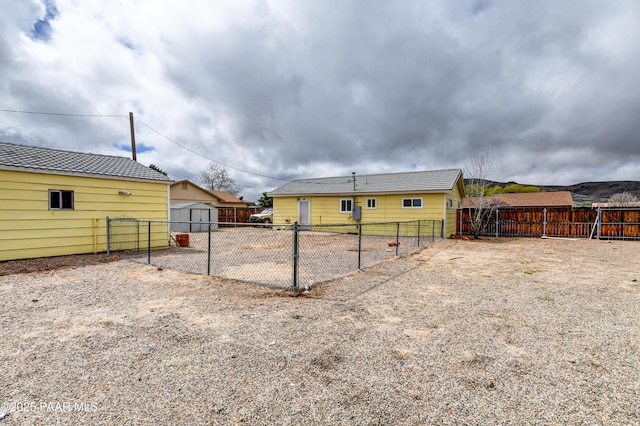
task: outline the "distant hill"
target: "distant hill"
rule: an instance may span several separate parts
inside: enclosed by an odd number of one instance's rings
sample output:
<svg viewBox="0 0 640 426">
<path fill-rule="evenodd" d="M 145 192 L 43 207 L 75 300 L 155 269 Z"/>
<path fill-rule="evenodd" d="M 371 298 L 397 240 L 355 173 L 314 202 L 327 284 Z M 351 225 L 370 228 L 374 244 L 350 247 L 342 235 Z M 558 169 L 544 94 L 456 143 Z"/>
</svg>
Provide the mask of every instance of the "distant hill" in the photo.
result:
<svg viewBox="0 0 640 426">
<path fill-rule="evenodd" d="M 571 191 L 575 204 L 581 204 L 597 202 L 606 202 L 608 198 L 617 193 L 628 192 L 635 195 L 640 199 L 640 181 L 610 181 L 606 182 L 585 182 L 567 186 L 553 185 L 521 184 L 527 186 L 535 186 L 547 192 L 566 191 Z M 517 182 L 498 182 L 490 181 L 487 185 L 499 185 L 503 187 Z"/>
</svg>

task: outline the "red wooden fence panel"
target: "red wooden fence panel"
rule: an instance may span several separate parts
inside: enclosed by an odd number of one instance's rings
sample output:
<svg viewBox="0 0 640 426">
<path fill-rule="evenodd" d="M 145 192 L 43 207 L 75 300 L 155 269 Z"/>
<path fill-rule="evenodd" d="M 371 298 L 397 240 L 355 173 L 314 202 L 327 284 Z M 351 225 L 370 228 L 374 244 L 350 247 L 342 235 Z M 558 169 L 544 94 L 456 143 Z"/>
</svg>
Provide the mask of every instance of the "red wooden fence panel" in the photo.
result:
<svg viewBox="0 0 640 426">
<path fill-rule="evenodd" d="M 490 236 L 517 237 L 539 237 L 543 236 L 560 237 L 575 237 L 588 238 L 592 236 L 607 239 L 640 239 L 640 208 L 605 208 L 601 209 L 587 208 L 509 208 L 503 207 L 488 211 L 483 215 L 484 219 L 481 235 Z M 470 220 L 474 212 L 469 209 L 458 209 L 457 214 L 457 235 L 467 235 L 471 234 Z M 600 210 L 600 219 L 598 224 L 598 214 Z"/>
</svg>

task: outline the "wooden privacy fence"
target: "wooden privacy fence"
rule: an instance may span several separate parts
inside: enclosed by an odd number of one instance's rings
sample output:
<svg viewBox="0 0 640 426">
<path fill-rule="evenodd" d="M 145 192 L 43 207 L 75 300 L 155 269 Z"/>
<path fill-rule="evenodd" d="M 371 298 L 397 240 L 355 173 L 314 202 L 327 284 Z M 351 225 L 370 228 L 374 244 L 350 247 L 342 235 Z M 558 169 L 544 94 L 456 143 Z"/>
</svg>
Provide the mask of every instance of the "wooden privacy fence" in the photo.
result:
<svg viewBox="0 0 640 426">
<path fill-rule="evenodd" d="M 500 237 L 570 237 L 608 239 L 621 239 L 640 240 L 640 208 L 609 207 L 605 208 L 502 208 L 486 209 L 482 215 L 482 223 L 480 235 Z M 471 218 L 475 217 L 473 209 L 458 209 L 457 214 L 457 235 L 471 235 Z"/>
<path fill-rule="evenodd" d="M 259 207 L 217 207 L 218 211 L 218 222 L 227 223 L 250 223 L 250 217 L 252 214 L 260 212 L 263 209 Z"/>
</svg>

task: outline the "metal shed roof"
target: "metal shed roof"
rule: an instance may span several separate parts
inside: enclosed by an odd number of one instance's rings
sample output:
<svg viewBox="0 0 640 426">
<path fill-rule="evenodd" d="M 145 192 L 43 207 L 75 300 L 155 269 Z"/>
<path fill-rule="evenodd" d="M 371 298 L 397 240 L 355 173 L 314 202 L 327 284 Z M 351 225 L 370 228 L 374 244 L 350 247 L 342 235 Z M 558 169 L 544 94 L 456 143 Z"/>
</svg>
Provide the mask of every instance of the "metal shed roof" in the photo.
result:
<svg viewBox="0 0 640 426">
<path fill-rule="evenodd" d="M 20 170 L 44 173 L 49 173 L 73 175 L 84 175 L 96 177 L 151 181 L 170 183 L 174 181 L 170 178 L 131 159 L 124 157 L 78 152 L 0 142 L 0 169 Z"/>
<path fill-rule="evenodd" d="M 173 209 L 183 209 L 187 208 L 194 209 L 211 209 L 215 211 L 216 207 L 210 206 L 200 202 L 181 202 L 183 203 L 179 203 L 171 204 L 170 208 Z"/>
<path fill-rule="evenodd" d="M 353 176 L 332 177 L 294 180 L 270 192 L 268 196 L 307 195 L 328 195 L 361 193 L 365 194 L 386 193 L 447 192 L 453 190 L 458 180 L 462 175 L 462 169 L 448 169 L 444 170 L 422 171 L 398 173 L 355 175 L 355 192 Z"/>
</svg>

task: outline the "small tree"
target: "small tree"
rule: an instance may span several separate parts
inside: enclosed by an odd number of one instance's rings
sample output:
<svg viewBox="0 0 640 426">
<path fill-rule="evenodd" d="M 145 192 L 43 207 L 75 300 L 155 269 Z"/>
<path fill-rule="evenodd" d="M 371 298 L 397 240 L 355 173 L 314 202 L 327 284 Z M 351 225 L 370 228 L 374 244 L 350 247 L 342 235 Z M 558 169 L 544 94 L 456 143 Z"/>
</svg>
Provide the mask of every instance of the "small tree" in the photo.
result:
<svg viewBox="0 0 640 426">
<path fill-rule="evenodd" d="M 527 186 L 519 184 L 512 184 L 504 187 L 502 190 L 503 193 L 526 193 L 543 192 L 539 187 L 531 186 Z"/>
<path fill-rule="evenodd" d="M 468 210 L 470 222 L 469 224 L 471 233 L 477 238 L 484 230 L 487 224 L 487 220 L 495 210 L 502 204 L 495 196 L 501 188 L 499 186 L 489 187 L 487 178 L 491 169 L 493 161 L 487 152 L 476 157 L 471 157 L 471 162 L 469 182 L 465 187 L 465 196 L 470 199 Z"/>
<path fill-rule="evenodd" d="M 266 192 L 262 192 L 262 196 L 258 201 L 258 206 L 262 208 L 269 208 L 273 207 L 273 197 L 268 197 Z"/>
<path fill-rule="evenodd" d="M 218 191 L 226 191 L 238 196 L 238 190 L 236 185 L 234 179 L 230 177 L 226 169 L 219 166 L 212 162 L 205 169 L 200 171 L 200 182 L 206 189 Z"/>
<path fill-rule="evenodd" d="M 168 173 L 159 167 L 154 164 L 150 164 L 149 167 L 149 168 L 158 172 L 166 176 L 168 176 Z"/>
<path fill-rule="evenodd" d="M 638 202 L 639 201 L 637 196 L 628 192 L 620 192 L 622 193 L 617 193 L 613 195 L 608 199 L 608 203 L 612 204 L 616 206 L 622 206 L 626 204 Z"/>
</svg>

